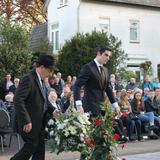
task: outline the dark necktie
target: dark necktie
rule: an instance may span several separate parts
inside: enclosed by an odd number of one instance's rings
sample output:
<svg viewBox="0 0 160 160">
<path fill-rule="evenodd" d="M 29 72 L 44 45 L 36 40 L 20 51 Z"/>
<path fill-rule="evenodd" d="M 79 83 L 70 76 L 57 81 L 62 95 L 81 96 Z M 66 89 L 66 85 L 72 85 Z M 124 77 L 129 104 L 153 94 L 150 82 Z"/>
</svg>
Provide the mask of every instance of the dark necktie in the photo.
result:
<svg viewBox="0 0 160 160">
<path fill-rule="evenodd" d="M 45 100 L 44 105 L 44 113 L 46 111 L 48 107 L 47 104 L 47 92 L 45 84 L 43 80 L 41 78 L 42 85 L 42 89 Z"/>
<path fill-rule="evenodd" d="M 103 87 L 104 85 L 105 79 L 105 75 L 103 66 L 99 66 L 100 68 L 100 74 L 102 85 Z"/>
<path fill-rule="evenodd" d="M 41 81 L 42 87 L 41 85 L 43 93 L 45 96 L 46 90 L 46 89 L 44 81 L 41 79 Z"/>
</svg>

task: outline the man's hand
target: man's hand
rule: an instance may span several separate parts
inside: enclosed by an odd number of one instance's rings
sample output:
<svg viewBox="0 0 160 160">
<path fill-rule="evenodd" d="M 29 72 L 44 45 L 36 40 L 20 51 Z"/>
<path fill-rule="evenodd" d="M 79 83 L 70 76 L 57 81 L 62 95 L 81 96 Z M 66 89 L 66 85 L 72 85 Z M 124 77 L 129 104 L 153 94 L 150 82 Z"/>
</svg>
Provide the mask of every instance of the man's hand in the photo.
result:
<svg viewBox="0 0 160 160">
<path fill-rule="evenodd" d="M 81 105 L 77 105 L 79 106 L 76 106 L 77 110 L 77 112 L 84 113 L 84 110 L 82 106 Z"/>
<path fill-rule="evenodd" d="M 23 131 L 27 133 L 31 132 L 32 128 L 32 123 L 29 123 L 25 125 L 24 124 Z"/>
<path fill-rule="evenodd" d="M 122 113 L 120 111 L 120 107 L 116 107 L 118 108 L 115 108 L 115 113 L 116 111 L 117 116 L 116 116 L 118 120 L 122 115 Z"/>
<path fill-rule="evenodd" d="M 60 111 L 56 109 L 55 109 L 52 114 L 54 114 L 52 115 L 56 118 L 58 116 L 62 114 L 61 111 Z"/>
</svg>

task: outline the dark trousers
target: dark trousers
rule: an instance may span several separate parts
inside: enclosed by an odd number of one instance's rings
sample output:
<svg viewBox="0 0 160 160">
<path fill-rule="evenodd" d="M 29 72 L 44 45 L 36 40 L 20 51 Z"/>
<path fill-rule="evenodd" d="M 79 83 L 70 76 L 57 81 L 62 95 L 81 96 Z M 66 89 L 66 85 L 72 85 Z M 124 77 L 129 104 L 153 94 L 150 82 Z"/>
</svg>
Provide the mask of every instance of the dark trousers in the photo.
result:
<svg viewBox="0 0 160 160">
<path fill-rule="evenodd" d="M 10 160 L 29 160 L 31 156 L 32 158 L 32 160 L 45 160 L 45 147 L 44 134 L 44 130 L 41 130 L 39 134 L 40 135 L 34 138 L 31 138 L 26 136 L 22 136 L 22 138 L 24 141 L 24 145 L 19 152 L 14 155 Z"/>
</svg>

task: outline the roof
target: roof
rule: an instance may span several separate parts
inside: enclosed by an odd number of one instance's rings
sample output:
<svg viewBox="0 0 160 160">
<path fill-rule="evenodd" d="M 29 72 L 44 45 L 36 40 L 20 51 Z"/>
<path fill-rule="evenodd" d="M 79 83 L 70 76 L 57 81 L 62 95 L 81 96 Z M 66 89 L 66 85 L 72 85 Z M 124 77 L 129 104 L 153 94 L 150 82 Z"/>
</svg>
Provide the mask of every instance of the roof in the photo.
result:
<svg viewBox="0 0 160 160">
<path fill-rule="evenodd" d="M 39 47 L 41 41 L 47 39 L 47 23 L 39 25 L 36 25 L 34 26 L 31 33 L 30 40 L 30 45 L 32 50 L 34 50 Z"/>
<path fill-rule="evenodd" d="M 151 7 L 160 8 L 160 0 L 94 0 L 97 1 L 105 2 L 120 3 L 134 5 L 144 6 Z"/>
<path fill-rule="evenodd" d="M 51 0 L 44 0 L 45 2 L 44 9 L 43 7 L 43 12 L 46 13 L 47 12 L 47 8 Z"/>
</svg>

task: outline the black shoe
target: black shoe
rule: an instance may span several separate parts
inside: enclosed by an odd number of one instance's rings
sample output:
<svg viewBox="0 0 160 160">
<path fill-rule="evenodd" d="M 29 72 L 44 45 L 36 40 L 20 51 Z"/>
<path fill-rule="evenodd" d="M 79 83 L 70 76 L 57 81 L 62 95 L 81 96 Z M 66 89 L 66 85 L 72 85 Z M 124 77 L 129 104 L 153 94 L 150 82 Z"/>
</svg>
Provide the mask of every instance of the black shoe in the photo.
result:
<svg viewBox="0 0 160 160">
<path fill-rule="evenodd" d="M 149 135 L 150 140 L 151 139 L 154 139 L 155 140 L 159 138 L 156 134 L 151 134 L 153 135 Z"/>
<path fill-rule="evenodd" d="M 144 142 L 144 141 L 143 137 L 138 137 L 138 141 L 143 142 Z"/>
<path fill-rule="evenodd" d="M 3 147 L 7 147 L 7 146 L 4 142 Z M 2 147 L 1 143 L 0 146 L 1 147 Z"/>
<path fill-rule="evenodd" d="M 119 144 L 122 144 L 127 142 L 129 140 L 125 137 L 119 139 Z"/>
<path fill-rule="evenodd" d="M 137 139 L 133 137 L 130 137 L 129 140 L 130 142 L 134 142 L 138 140 Z"/>
</svg>

